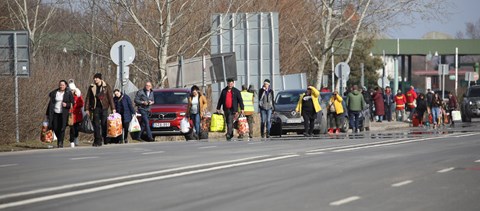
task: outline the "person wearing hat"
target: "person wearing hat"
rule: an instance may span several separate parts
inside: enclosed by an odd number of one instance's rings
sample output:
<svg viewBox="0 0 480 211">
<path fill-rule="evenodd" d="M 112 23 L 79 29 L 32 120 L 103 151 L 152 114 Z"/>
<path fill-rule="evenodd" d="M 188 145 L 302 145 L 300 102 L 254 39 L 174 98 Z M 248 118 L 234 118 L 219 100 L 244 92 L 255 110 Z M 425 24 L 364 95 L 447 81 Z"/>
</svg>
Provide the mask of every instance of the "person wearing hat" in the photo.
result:
<svg viewBox="0 0 480 211">
<path fill-rule="evenodd" d="M 259 103 L 259 108 L 261 116 L 261 126 L 260 124 L 261 137 L 264 138 L 265 136 L 265 127 L 266 129 L 266 137 L 268 138 L 270 137 L 271 121 L 271 117 L 272 113 L 275 109 L 274 95 L 274 91 L 270 88 L 270 81 L 269 79 L 265 79 L 263 85 L 263 86 L 259 91 L 258 101 Z"/>
<path fill-rule="evenodd" d="M 96 147 L 102 146 L 102 140 L 104 145 L 108 143 L 107 137 L 107 125 L 108 109 L 111 109 L 112 114 L 116 112 L 113 99 L 113 93 L 110 85 L 105 82 L 102 78 L 102 73 L 96 73 L 93 77 L 94 83 L 90 85 L 88 89 L 87 94 L 85 101 L 85 110 L 88 116 L 93 112 L 93 119 L 92 123 L 94 128 L 94 141 L 93 146 Z"/>
<path fill-rule="evenodd" d="M 128 129 L 132 118 L 136 118 L 135 113 L 136 115 L 135 110 L 132 104 L 132 102 L 131 98 L 127 95 L 123 93 L 118 89 L 115 89 L 114 92 L 114 98 L 113 98 L 116 110 L 121 116 L 123 131 L 122 135 L 119 136 L 115 138 L 114 137 L 115 143 L 122 143 L 122 138 L 123 136 L 123 141 L 124 143 L 128 143 Z"/>
<path fill-rule="evenodd" d="M 67 125 L 68 121 L 69 110 L 70 110 L 74 102 L 74 98 L 72 93 L 67 87 L 67 81 L 61 80 L 58 84 L 58 88 L 54 90 L 49 93 L 49 102 L 47 108 L 46 114 L 48 121 L 48 129 L 52 129 L 57 138 L 57 148 L 63 148 L 63 142 L 65 133 L 65 129 Z"/>
<path fill-rule="evenodd" d="M 79 145 L 78 139 L 79 133 L 79 126 L 83 119 L 83 116 L 82 109 L 84 105 L 84 101 L 80 90 L 76 86 L 73 79 L 69 79 L 69 87 L 72 92 L 74 99 L 74 104 L 70 112 L 73 116 L 73 125 L 70 125 L 70 136 L 69 140 L 72 148 Z"/>
<path fill-rule="evenodd" d="M 244 106 L 242 97 L 240 91 L 234 87 L 234 80 L 230 78 L 227 81 L 227 85 L 221 92 L 217 105 L 216 109 L 220 114 L 220 109 L 223 108 L 226 124 L 227 122 L 227 131 L 226 138 L 229 142 L 233 136 L 233 121 L 234 117 L 238 114 L 239 110 L 243 115 L 244 111 Z M 240 109 L 238 108 L 240 105 Z"/>
</svg>

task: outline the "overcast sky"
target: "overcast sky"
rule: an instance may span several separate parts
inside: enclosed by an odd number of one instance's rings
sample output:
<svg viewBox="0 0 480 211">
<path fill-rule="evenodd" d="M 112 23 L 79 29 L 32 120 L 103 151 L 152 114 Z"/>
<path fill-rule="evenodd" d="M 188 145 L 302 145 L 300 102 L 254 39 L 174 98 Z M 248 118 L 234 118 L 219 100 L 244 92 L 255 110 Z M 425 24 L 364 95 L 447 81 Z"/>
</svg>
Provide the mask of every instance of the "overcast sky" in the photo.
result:
<svg viewBox="0 0 480 211">
<path fill-rule="evenodd" d="M 396 29 L 392 29 L 388 34 L 391 38 L 412 39 L 420 39 L 424 35 L 429 32 L 433 31 L 442 32 L 450 35 L 454 37 L 458 31 L 465 31 L 465 22 L 476 22 L 480 17 L 480 0 L 455 0 L 450 8 L 452 15 L 444 20 L 444 22 L 436 21 L 425 22 L 420 20 L 413 24 L 414 25 L 404 26 Z"/>
</svg>

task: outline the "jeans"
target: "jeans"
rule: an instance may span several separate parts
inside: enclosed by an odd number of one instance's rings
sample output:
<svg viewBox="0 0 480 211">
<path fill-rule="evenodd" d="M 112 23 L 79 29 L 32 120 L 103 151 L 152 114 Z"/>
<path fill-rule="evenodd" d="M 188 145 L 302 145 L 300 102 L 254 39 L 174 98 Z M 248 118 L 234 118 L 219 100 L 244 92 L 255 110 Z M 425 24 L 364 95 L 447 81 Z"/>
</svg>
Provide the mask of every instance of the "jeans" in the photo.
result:
<svg viewBox="0 0 480 211">
<path fill-rule="evenodd" d="M 329 112 L 328 115 L 329 128 L 335 129 L 340 128 L 341 128 L 342 124 L 342 115 L 344 114 L 338 114 L 335 112 Z"/>
<path fill-rule="evenodd" d="M 93 119 L 92 123 L 94 128 L 94 141 L 93 145 L 96 146 L 101 146 L 103 141 L 104 145 L 108 143 L 106 135 L 107 135 L 107 124 L 108 110 L 106 109 L 96 108 L 93 113 Z"/>
<path fill-rule="evenodd" d="M 440 111 L 441 113 L 440 107 L 432 107 L 432 111 L 433 121 L 434 124 L 440 123 L 438 121 L 441 116 L 439 115 L 441 115 Z"/>
<path fill-rule="evenodd" d="M 305 134 L 312 135 L 314 130 L 315 124 L 315 120 L 317 115 L 316 113 L 314 114 L 307 112 L 302 112 L 302 116 L 304 121 Z"/>
<path fill-rule="evenodd" d="M 198 113 L 196 114 L 192 114 L 190 115 L 190 119 L 191 119 L 193 123 L 193 127 L 195 131 L 196 134 L 199 135 L 200 135 L 200 114 Z"/>
<path fill-rule="evenodd" d="M 396 115 L 396 120 L 399 121 L 403 121 L 405 116 L 405 110 L 403 109 L 401 110 L 397 110 L 395 111 Z"/>
<path fill-rule="evenodd" d="M 360 111 L 349 111 L 349 121 L 352 128 L 355 133 L 358 128 L 359 130 L 359 122 L 360 118 L 359 120 Z"/>
<path fill-rule="evenodd" d="M 140 109 L 138 110 L 141 115 L 142 125 L 140 133 L 142 135 L 145 130 L 148 140 L 149 138 L 148 142 L 149 141 L 153 139 L 150 127 L 149 120 L 150 111 L 144 110 L 145 109 Z"/>
<path fill-rule="evenodd" d="M 226 109 L 224 110 L 226 125 L 227 123 L 227 133 L 226 135 L 227 139 L 231 139 L 233 136 L 233 121 L 235 114 L 232 109 Z"/>
<path fill-rule="evenodd" d="M 267 129 L 267 134 L 270 134 L 271 123 L 271 119 L 272 111 L 271 109 L 267 110 L 263 109 L 260 109 L 261 119 L 261 135 L 264 135 L 265 133 L 265 125 Z"/>
<path fill-rule="evenodd" d="M 392 119 L 392 105 L 390 105 L 384 104 L 385 112 L 385 118 L 387 121 L 391 121 Z"/>
</svg>

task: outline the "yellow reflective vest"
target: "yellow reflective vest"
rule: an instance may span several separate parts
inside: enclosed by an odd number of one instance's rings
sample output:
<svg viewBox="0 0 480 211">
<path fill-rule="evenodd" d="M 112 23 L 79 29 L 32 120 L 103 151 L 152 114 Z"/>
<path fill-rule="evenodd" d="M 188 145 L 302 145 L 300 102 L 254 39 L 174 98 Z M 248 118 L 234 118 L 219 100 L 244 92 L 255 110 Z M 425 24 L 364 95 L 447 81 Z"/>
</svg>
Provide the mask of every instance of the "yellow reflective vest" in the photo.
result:
<svg viewBox="0 0 480 211">
<path fill-rule="evenodd" d="M 254 97 L 253 93 L 249 92 L 246 90 L 242 91 L 241 90 L 241 94 L 243 101 L 244 107 L 244 111 L 245 115 L 252 115 L 254 112 Z"/>
</svg>

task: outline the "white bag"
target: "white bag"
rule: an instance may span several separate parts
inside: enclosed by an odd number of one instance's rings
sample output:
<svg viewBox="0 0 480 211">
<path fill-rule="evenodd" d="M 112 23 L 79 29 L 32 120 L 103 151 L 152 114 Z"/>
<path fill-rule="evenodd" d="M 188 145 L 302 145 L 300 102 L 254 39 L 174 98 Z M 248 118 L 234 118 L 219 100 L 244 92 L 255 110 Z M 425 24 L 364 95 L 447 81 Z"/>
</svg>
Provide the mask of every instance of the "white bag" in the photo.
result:
<svg viewBox="0 0 480 211">
<path fill-rule="evenodd" d="M 131 122 L 130 121 L 128 131 L 132 133 L 135 132 L 139 132 L 141 131 L 141 127 L 138 120 L 136 115 L 133 115 Z"/>
<path fill-rule="evenodd" d="M 187 118 L 185 116 L 181 121 L 180 125 L 180 129 L 182 133 L 188 133 L 190 130 L 190 124 Z"/>
<path fill-rule="evenodd" d="M 461 121 L 461 115 L 460 111 L 456 110 L 453 110 L 452 113 L 452 120 L 455 121 Z"/>
</svg>

